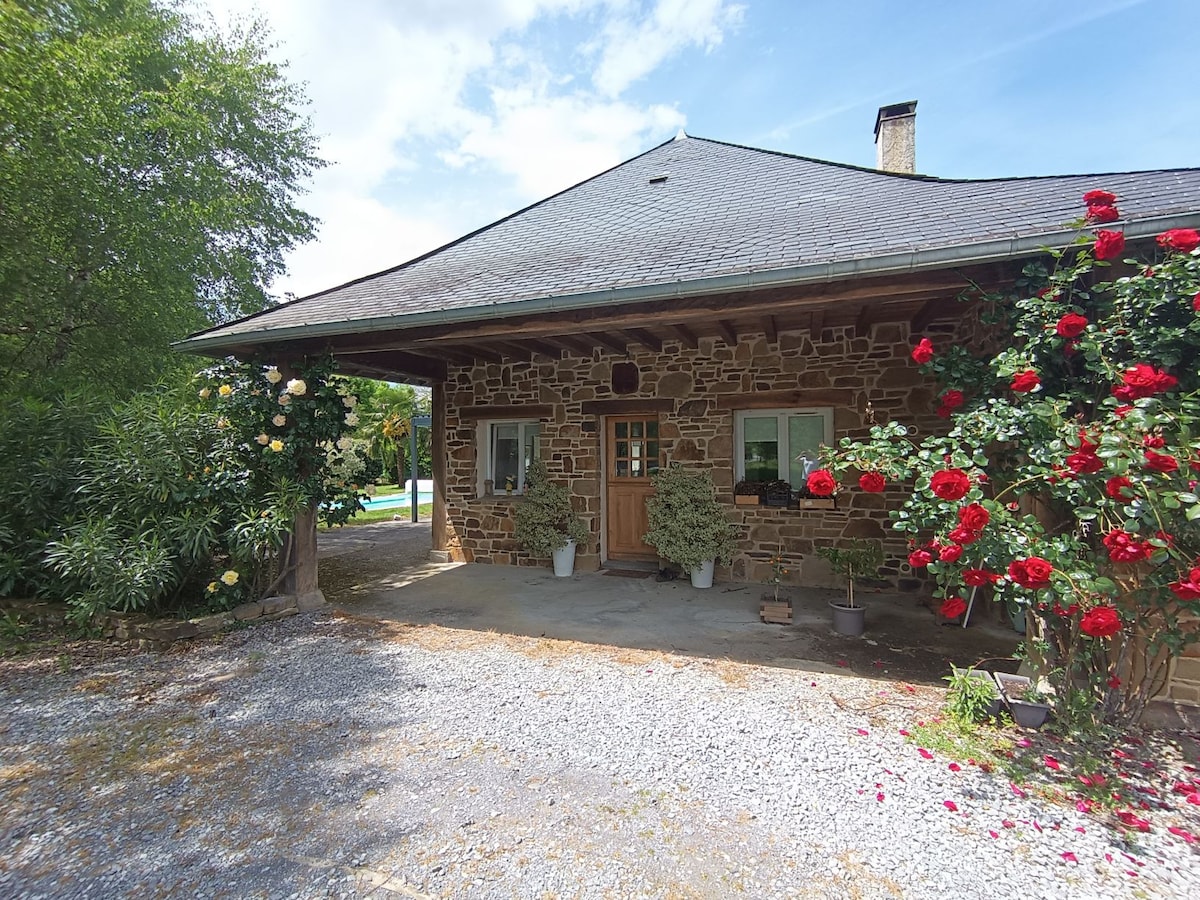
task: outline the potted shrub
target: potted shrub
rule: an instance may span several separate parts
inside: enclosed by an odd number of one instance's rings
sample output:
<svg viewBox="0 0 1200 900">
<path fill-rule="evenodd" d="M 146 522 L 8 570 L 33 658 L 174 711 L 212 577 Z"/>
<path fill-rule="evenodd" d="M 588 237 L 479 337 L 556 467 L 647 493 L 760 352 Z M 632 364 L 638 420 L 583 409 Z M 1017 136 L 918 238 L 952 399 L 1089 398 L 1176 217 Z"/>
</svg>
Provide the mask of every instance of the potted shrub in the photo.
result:
<svg viewBox="0 0 1200 900">
<path fill-rule="evenodd" d="M 536 557 L 552 556 L 555 576 L 569 577 L 573 572 L 576 544 L 586 542 L 589 533 L 587 527 L 572 508 L 567 488 L 550 480 L 545 462 L 536 459 L 527 470 L 525 492 L 514 513 L 515 523 L 514 537 L 521 547 Z"/>
<path fill-rule="evenodd" d="M 997 715 L 1001 707 L 1000 695 L 997 686 L 989 672 L 971 667 L 964 669 L 951 665 L 952 674 L 943 678 L 949 683 L 945 710 L 956 720 L 966 725 L 981 722 Z"/>
<path fill-rule="evenodd" d="M 735 546 L 733 527 L 726 519 L 724 506 L 715 498 L 713 482 L 707 471 L 671 466 L 651 477 L 656 493 L 647 500 L 649 530 L 642 540 L 657 549 L 660 556 L 674 563 L 690 574 L 693 587 L 711 587 L 715 561 L 730 564 Z"/>
<path fill-rule="evenodd" d="M 735 506 L 759 506 L 764 482 L 741 480 L 735 485 L 734 496 Z"/>
<path fill-rule="evenodd" d="M 827 560 L 835 571 L 847 580 L 847 597 L 845 603 L 829 602 L 833 613 L 834 630 L 839 633 L 851 636 L 859 636 L 864 632 L 865 610 L 855 602 L 854 583 L 856 577 L 876 574 L 883 562 L 882 550 L 879 542 L 855 539 L 843 546 L 818 548 L 817 553 Z"/>
</svg>

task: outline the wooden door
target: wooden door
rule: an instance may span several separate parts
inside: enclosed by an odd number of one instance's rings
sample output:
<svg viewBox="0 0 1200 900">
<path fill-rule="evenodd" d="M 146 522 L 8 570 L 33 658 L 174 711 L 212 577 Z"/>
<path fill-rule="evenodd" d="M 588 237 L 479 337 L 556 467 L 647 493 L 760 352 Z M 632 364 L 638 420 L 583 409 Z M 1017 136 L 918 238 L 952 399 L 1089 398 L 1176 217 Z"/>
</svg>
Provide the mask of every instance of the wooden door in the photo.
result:
<svg viewBox="0 0 1200 900">
<path fill-rule="evenodd" d="M 607 558 L 613 560 L 657 560 L 657 553 L 641 539 L 648 529 L 646 500 L 654 492 L 649 478 L 659 468 L 659 424 L 656 414 L 631 417 L 610 417 L 606 419 L 606 520 Z"/>
</svg>

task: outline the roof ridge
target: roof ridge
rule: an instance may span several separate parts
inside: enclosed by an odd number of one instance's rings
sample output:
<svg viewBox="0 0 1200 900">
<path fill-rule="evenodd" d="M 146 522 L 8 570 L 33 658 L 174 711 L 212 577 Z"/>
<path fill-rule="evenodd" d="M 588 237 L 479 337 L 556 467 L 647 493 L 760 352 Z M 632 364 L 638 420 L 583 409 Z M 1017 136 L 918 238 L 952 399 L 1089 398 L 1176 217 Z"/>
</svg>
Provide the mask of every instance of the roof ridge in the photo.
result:
<svg viewBox="0 0 1200 900">
<path fill-rule="evenodd" d="M 1174 167 L 1138 170 L 1020 176 L 1002 176 L 986 178 L 951 178 L 915 173 L 894 172 L 782 151 L 763 148 L 689 134 L 688 139 L 781 157 L 800 160 L 826 166 L 893 178 L 913 181 L 950 184 L 982 184 L 1002 182 L 1026 182 L 1073 178 L 1098 178 L 1127 175 L 1157 174 L 1200 171 L 1200 166 L 1190 167 Z"/>
</svg>

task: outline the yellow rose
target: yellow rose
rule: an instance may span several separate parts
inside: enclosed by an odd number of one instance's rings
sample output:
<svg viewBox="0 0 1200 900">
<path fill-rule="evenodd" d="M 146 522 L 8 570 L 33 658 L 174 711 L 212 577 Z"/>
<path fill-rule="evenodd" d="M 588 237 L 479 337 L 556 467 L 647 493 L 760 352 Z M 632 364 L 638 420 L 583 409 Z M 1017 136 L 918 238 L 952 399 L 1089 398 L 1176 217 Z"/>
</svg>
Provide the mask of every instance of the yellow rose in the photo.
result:
<svg viewBox="0 0 1200 900">
<path fill-rule="evenodd" d="M 227 384 L 222 384 L 218 389 L 218 394 L 222 397 L 227 397 L 231 395 L 232 391 L 232 387 Z"/>
<path fill-rule="evenodd" d="M 239 573 L 235 570 L 228 570 L 221 576 L 220 580 L 227 586 L 233 586 L 239 581 Z"/>
<path fill-rule="evenodd" d="M 218 585 L 216 581 L 208 583 L 206 589 L 208 593 L 215 593 L 218 589 Z"/>
<path fill-rule="evenodd" d="M 358 415 L 352 412 L 346 415 L 344 420 L 346 425 L 353 427 L 357 425 L 359 421 Z"/>
<path fill-rule="evenodd" d="M 296 396 L 301 396 L 305 394 L 307 389 L 306 383 L 300 379 L 292 379 L 287 382 L 286 388 L 289 393 Z"/>
<path fill-rule="evenodd" d="M 280 439 L 275 439 L 270 441 L 269 445 L 268 445 L 271 450 L 275 452 L 281 452 L 284 448 L 284 444 Z"/>
<path fill-rule="evenodd" d="M 282 375 L 276 367 L 270 367 L 266 372 L 265 376 L 269 383 L 276 384 L 282 380 Z"/>
<path fill-rule="evenodd" d="M 207 386 L 199 391 L 199 397 L 202 399 L 208 399 L 211 395 L 211 391 Z"/>
<path fill-rule="evenodd" d="M 260 433 L 255 439 L 259 445 L 266 446 L 270 441 L 270 439 L 266 433 Z"/>
<path fill-rule="evenodd" d="M 338 449 L 345 451 L 350 449 L 352 445 L 352 442 L 350 438 L 344 436 L 338 439 L 337 444 Z"/>
<path fill-rule="evenodd" d="M 222 429 L 228 427 L 230 423 L 228 419 L 222 417 L 217 419 L 216 426 Z"/>
<path fill-rule="evenodd" d="M 286 424 L 287 420 L 285 415 L 281 414 L 277 414 L 273 417 L 272 422 L 276 427 L 282 427 Z"/>
<path fill-rule="evenodd" d="M 343 402 L 346 408 L 353 409 L 357 404 L 357 397 L 353 395 L 349 395 L 343 398 Z"/>
</svg>

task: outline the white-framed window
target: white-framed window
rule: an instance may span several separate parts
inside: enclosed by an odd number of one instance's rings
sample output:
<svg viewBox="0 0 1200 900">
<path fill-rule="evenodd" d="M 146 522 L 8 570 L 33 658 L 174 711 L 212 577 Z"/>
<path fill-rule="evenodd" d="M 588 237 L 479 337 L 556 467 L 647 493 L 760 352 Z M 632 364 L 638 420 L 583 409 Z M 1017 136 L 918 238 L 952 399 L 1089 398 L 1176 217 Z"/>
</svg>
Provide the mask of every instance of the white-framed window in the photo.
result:
<svg viewBox="0 0 1200 900">
<path fill-rule="evenodd" d="M 794 490 L 804 485 L 804 459 L 815 460 L 820 444 L 833 445 L 833 410 L 829 408 L 784 409 L 743 410 L 735 412 L 735 480 L 762 481 L 784 480 L 790 483 Z"/>
<path fill-rule="evenodd" d="M 491 481 L 493 494 L 505 494 L 510 480 L 514 494 L 524 492 L 526 471 L 531 463 L 540 456 L 539 443 L 540 421 L 528 421 L 506 420 L 482 422 L 479 427 L 480 464 L 481 482 Z M 480 484 L 480 494 L 485 493 L 487 484 Z"/>
</svg>

